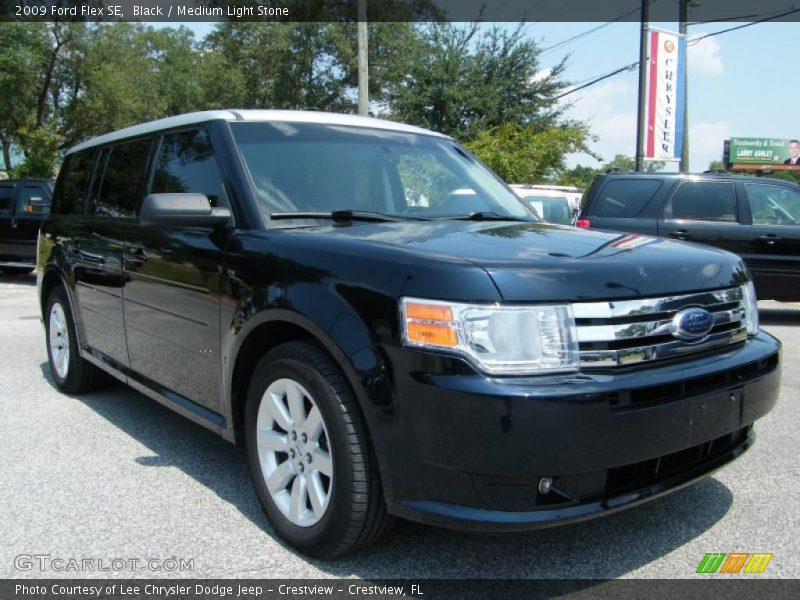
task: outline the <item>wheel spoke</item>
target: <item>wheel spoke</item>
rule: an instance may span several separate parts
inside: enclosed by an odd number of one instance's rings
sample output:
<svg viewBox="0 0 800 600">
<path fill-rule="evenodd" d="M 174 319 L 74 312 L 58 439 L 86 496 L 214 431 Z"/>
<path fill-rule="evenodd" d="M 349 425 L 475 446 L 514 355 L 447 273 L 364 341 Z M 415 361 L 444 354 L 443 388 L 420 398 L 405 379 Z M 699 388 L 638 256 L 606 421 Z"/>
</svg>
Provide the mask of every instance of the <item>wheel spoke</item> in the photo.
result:
<svg viewBox="0 0 800 600">
<path fill-rule="evenodd" d="M 308 500 L 308 491 L 305 475 L 299 475 L 294 481 L 292 486 L 290 504 L 290 517 L 295 523 L 300 522 L 301 517 L 306 508 Z"/>
<path fill-rule="evenodd" d="M 257 437 L 258 448 L 263 451 L 283 452 L 287 452 L 289 447 L 287 436 L 279 433 L 279 432 L 267 429 L 268 430 L 258 430 Z"/>
<path fill-rule="evenodd" d="M 282 395 L 267 392 L 262 399 L 262 404 L 264 404 L 269 414 L 278 425 L 287 432 L 291 430 L 291 418 L 283 402 Z"/>
<path fill-rule="evenodd" d="M 308 482 L 308 494 L 312 509 L 315 517 L 319 517 L 323 514 L 325 507 L 326 495 L 319 473 L 310 473 L 307 478 Z"/>
<path fill-rule="evenodd" d="M 63 376 L 66 374 L 68 361 L 68 354 L 66 350 L 62 349 L 60 355 L 60 363 L 59 374 Z"/>
<path fill-rule="evenodd" d="M 318 442 L 320 435 L 323 430 L 323 424 L 321 414 L 318 407 L 314 406 L 308 414 L 304 428 L 309 440 L 316 442 Z"/>
<path fill-rule="evenodd" d="M 286 489 L 289 483 L 294 476 L 294 470 L 292 465 L 288 460 L 279 465 L 275 471 L 267 478 L 266 483 L 267 487 L 272 494 L 276 494 Z"/>
<path fill-rule="evenodd" d="M 332 477 L 332 463 L 330 453 L 321 448 L 316 448 L 312 454 L 312 461 L 311 465 L 313 469 L 317 470 L 328 477 Z"/>
<path fill-rule="evenodd" d="M 302 427 L 306 420 L 305 410 L 303 403 L 303 392 L 295 385 L 288 385 L 286 391 L 289 410 L 294 427 L 297 428 Z"/>
</svg>

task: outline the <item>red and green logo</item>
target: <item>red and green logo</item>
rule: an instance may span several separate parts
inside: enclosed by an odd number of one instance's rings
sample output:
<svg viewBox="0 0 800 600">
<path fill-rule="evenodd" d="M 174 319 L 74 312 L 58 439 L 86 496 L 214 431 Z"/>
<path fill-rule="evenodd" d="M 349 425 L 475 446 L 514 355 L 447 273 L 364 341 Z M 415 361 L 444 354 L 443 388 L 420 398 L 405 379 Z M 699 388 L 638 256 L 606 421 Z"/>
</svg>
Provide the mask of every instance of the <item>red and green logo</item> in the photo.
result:
<svg viewBox="0 0 800 600">
<path fill-rule="evenodd" d="M 759 574 L 764 572 L 773 557 L 773 553 L 706 553 L 704 557 L 697 568 L 696 572 L 702 574 L 736 574 L 740 573 L 753 574 Z"/>
</svg>

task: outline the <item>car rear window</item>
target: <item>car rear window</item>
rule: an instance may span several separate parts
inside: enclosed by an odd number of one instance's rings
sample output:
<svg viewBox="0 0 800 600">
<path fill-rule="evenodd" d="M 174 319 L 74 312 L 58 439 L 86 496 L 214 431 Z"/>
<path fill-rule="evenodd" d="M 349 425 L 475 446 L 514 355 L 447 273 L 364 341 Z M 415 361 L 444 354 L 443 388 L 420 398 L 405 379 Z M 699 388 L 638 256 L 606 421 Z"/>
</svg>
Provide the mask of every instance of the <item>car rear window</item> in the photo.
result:
<svg viewBox="0 0 800 600">
<path fill-rule="evenodd" d="M 615 179 L 609 182 L 602 190 L 595 207 L 594 214 L 599 217 L 622 218 L 629 218 L 638 215 L 659 189 L 662 182 L 656 179 Z"/>
</svg>

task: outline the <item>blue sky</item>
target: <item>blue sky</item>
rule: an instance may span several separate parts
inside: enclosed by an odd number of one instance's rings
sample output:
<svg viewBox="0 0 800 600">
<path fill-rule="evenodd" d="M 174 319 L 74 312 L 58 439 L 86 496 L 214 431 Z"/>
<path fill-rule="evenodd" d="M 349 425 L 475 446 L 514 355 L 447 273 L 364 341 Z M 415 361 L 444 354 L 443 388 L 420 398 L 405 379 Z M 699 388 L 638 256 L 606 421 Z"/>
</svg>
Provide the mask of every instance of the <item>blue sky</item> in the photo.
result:
<svg viewBox="0 0 800 600">
<path fill-rule="evenodd" d="M 692 170 L 705 170 L 710 161 L 721 159 L 723 140 L 732 136 L 789 138 L 800 136 L 800 120 L 797 115 L 800 98 L 800 68 L 797 61 L 800 51 L 800 23 L 771 23 L 767 22 L 705 39 L 690 47 L 688 55 L 688 101 L 690 140 L 690 161 Z M 567 97 L 572 103 L 569 114 L 588 122 L 598 140 L 592 147 L 607 160 L 618 154 L 634 154 L 637 101 L 638 71 L 623 73 Z M 542 57 L 543 67 L 550 67 L 570 52 L 566 78 L 577 82 L 596 75 L 601 75 L 638 59 L 639 23 L 614 23 L 558 51 L 554 51 Z M 528 34 L 540 41 L 545 48 L 598 25 L 590 23 L 549 23 L 529 26 Z M 689 38 L 734 27 L 742 23 L 690 25 Z M 585 155 L 570 157 L 570 164 L 597 164 Z M 677 30 L 677 23 L 652 24 L 667 30 Z"/>
<path fill-rule="evenodd" d="M 721 159 L 723 140 L 732 136 L 789 138 L 800 136 L 800 66 L 800 23 L 771 23 L 767 22 L 705 39 L 690 47 L 688 56 L 689 90 L 690 161 L 692 170 L 699 171 L 706 169 L 710 161 Z M 593 150 L 608 161 L 616 154 L 634 155 L 637 100 L 638 71 L 625 72 L 565 98 L 571 105 L 568 109 L 569 115 L 587 122 L 598 140 L 592 144 Z M 575 42 L 546 53 L 541 57 L 544 70 L 569 55 L 565 78 L 576 83 L 639 60 L 639 23 L 628 23 L 613 23 Z M 599 23 L 539 23 L 526 26 L 525 33 L 546 48 L 573 36 L 597 27 Z M 697 24 L 689 27 L 689 38 L 737 26 L 743 23 Z M 596 166 L 597 162 L 586 154 L 569 156 L 568 163 Z M 200 37 L 211 31 L 212 23 L 187 24 Z M 677 23 L 653 23 L 657 27 L 677 31 Z"/>
</svg>

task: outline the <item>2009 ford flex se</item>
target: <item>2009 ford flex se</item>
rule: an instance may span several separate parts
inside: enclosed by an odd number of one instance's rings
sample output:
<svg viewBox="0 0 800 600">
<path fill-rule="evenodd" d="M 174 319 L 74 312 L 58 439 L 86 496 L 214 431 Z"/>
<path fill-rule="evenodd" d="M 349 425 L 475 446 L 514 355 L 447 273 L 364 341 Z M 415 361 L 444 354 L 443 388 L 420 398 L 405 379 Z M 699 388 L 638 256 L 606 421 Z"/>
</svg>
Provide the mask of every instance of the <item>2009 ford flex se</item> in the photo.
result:
<svg viewBox="0 0 800 600">
<path fill-rule="evenodd" d="M 583 519 L 634 505 L 695 481 L 739 456 L 753 443 L 753 422 L 773 409 L 779 384 L 779 342 L 759 329 L 755 295 L 746 266 L 732 253 L 646 237 L 580 230 L 539 222 L 506 185 L 448 137 L 402 124 L 352 116 L 300 112 L 231 110 L 190 114 L 136 126 L 90 140 L 69 150 L 56 185 L 52 215 L 43 223 L 39 240 L 39 287 L 52 378 L 70 394 L 96 389 L 109 374 L 230 440 L 244 443 L 257 492 L 272 526 L 288 542 L 309 555 L 330 557 L 367 545 L 379 537 L 396 516 L 447 527 L 486 531 L 522 530 Z"/>
</svg>

